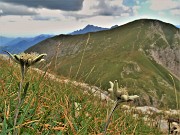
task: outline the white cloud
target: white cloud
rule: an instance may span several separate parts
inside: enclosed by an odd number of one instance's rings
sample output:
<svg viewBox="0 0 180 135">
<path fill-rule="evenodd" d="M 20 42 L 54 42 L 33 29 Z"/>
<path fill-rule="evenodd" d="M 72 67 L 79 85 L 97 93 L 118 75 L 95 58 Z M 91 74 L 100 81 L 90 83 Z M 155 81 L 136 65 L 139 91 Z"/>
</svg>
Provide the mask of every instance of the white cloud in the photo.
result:
<svg viewBox="0 0 180 135">
<path fill-rule="evenodd" d="M 81 11 L 80 9 L 77 13 L 81 14 L 92 15 L 93 15 L 94 11 L 95 13 L 95 9 L 93 9 L 93 7 L 98 5 L 98 1 L 96 0 L 85 0 L 83 3 L 83 7 Z"/>
<path fill-rule="evenodd" d="M 134 6 L 132 7 L 133 13 L 134 15 L 138 15 L 138 11 L 140 8 L 140 6 Z"/>
<path fill-rule="evenodd" d="M 123 5 L 123 1 L 121 0 L 110 0 L 112 1 L 106 0 L 98 0 L 98 4 L 92 8 L 97 10 L 96 11 L 94 15 L 99 16 L 99 15 L 102 16 L 121 16 L 121 14 L 128 13 L 131 15 L 133 15 L 133 13 L 132 8 L 127 6 Z"/>
<path fill-rule="evenodd" d="M 59 34 L 72 32 L 73 30 L 77 30 L 78 27 L 83 28 L 81 27 L 85 25 L 84 23 L 75 21 L 71 18 L 66 18 L 60 21 L 56 21 L 52 19 L 47 21 L 42 19 L 43 20 L 39 19 L 38 21 L 34 20 L 29 16 L 3 16 L 0 22 L 1 28 L 1 33 L 2 35 L 17 36 L 29 36 L 43 34 Z"/>
<path fill-rule="evenodd" d="M 129 13 L 122 13 L 121 16 L 124 17 L 129 17 Z"/>
<path fill-rule="evenodd" d="M 76 21 L 82 19 L 93 17 L 95 12 L 96 12 L 96 8 L 95 10 L 93 7 L 98 5 L 98 4 L 97 0 L 90 0 L 92 1 L 88 0 L 85 0 L 83 3 L 83 8 L 81 10 L 77 11 L 63 12 L 62 13 L 63 16 L 67 18 L 74 18 Z"/>
<path fill-rule="evenodd" d="M 52 10 L 45 8 L 38 8 L 40 9 L 36 9 L 36 11 L 38 14 L 39 15 L 35 15 L 31 17 L 35 20 L 45 20 L 43 21 L 50 20 L 61 20 L 65 19 L 64 14 L 63 16 L 64 11 L 58 10 Z"/>
<path fill-rule="evenodd" d="M 174 9 L 170 11 L 172 15 L 180 15 L 180 9 Z"/>
<path fill-rule="evenodd" d="M 63 14 L 67 17 L 77 18 L 75 19 L 78 20 L 83 19 L 90 18 L 98 16 L 114 16 L 112 17 L 118 16 L 116 17 L 125 16 L 131 16 L 135 13 L 132 12 L 136 12 L 137 14 L 137 7 L 132 7 L 124 6 L 123 4 L 123 0 L 91 0 L 85 0 L 83 4 L 83 8 L 82 9 L 78 11 L 64 12 Z"/>
<path fill-rule="evenodd" d="M 1 14 L 3 14 L 3 10 L 1 8 L 0 13 Z"/>
<path fill-rule="evenodd" d="M 165 14 L 165 13 L 161 11 L 157 13 L 161 16 L 164 16 Z"/>
<path fill-rule="evenodd" d="M 171 9 L 180 7 L 180 2 L 171 0 L 160 0 L 162 1 L 156 0 L 150 0 L 150 5 L 151 3 L 150 8 L 151 9 L 155 11 L 158 11 Z"/>
</svg>

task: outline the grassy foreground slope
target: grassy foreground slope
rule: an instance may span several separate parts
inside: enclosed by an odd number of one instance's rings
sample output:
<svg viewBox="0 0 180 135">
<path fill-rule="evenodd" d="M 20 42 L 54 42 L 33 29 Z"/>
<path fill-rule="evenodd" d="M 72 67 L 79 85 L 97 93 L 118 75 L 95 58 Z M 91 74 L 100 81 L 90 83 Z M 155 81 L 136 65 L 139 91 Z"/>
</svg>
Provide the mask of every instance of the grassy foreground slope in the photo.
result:
<svg viewBox="0 0 180 135">
<path fill-rule="evenodd" d="M 172 78 L 168 75 L 171 74 L 174 76 L 175 86 L 178 92 L 178 98 L 180 95 L 180 89 L 179 72 L 180 62 L 179 58 L 180 42 L 180 34 L 179 29 L 170 24 L 168 24 L 155 20 L 138 20 L 110 30 L 82 35 L 70 36 L 72 35 L 60 35 L 44 41 L 28 49 L 27 52 L 31 52 L 48 53 L 48 61 L 51 62 L 51 70 L 57 74 L 76 79 L 101 87 L 106 90 L 109 86 L 108 82 L 110 81 L 118 80 L 122 87 L 127 87 L 131 94 L 137 94 L 141 97 L 138 103 L 140 105 L 152 105 L 156 107 L 165 107 L 176 108 L 176 104 Z"/>
<path fill-rule="evenodd" d="M 83 135 L 90 134 L 101 134 L 103 130 L 103 126 L 105 122 L 108 112 L 110 111 L 111 105 L 106 104 L 105 102 L 101 102 L 97 97 L 83 93 L 83 90 L 70 84 L 58 83 L 54 81 L 42 74 L 40 74 L 33 70 L 29 70 L 26 77 L 26 81 L 30 81 L 30 86 L 27 92 L 27 97 L 25 98 L 25 102 L 20 110 L 20 114 L 18 120 L 18 125 L 19 133 L 23 135 L 43 135 L 47 134 L 51 135 L 56 134 L 56 135 L 73 134 Z M 0 133 L 3 134 L 12 133 L 15 106 L 18 102 L 17 99 L 18 83 L 21 77 L 20 78 L 19 66 L 13 62 L 8 61 L 0 59 L 0 124 Z M 136 119 L 132 117 L 132 114 L 126 113 L 119 108 L 115 111 L 108 129 L 108 134 L 112 135 L 121 133 L 122 135 L 133 134 L 141 134 L 145 135 L 154 134 L 161 134 L 155 127 L 150 127 L 145 125 L 141 117 L 137 118 Z M 80 104 L 81 107 L 75 107 L 75 102 Z"/>
</svg>

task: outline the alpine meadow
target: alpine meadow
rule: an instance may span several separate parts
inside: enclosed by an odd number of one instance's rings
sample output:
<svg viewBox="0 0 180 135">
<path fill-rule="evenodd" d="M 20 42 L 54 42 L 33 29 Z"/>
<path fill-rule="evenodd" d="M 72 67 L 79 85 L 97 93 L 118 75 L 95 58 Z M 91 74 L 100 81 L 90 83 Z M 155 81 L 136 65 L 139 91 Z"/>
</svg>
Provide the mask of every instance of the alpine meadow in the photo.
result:
<svg viewBox="0 0 180 135">
<path fill-rule="evenodd" d="M 137 20 L 119 27 L 110 30 L 80 35 L 59 35 L 44 41 L 28 49 L 26 52 L 30 52 L 47 53 L 47 62 L 51 62 L 50 67 L 51 72 L 83 82 L 100 87 L 106 91 L 109 87 L 109 81 L 118 80 L 121 86 L 127 88 L 131 94 L 136 94 L 141 95 L 136 105 L 152 105 L 155 107 L 161 107 L 176 108 L 176 100 L 174 90 L 174 85 L 176 86 L 178 96 L 179 96 L 180 84 L 179 80 L 180 76 L 180 30 L 174 26 L 157 20 L 141 19 L 143 20 Z M 162 102 L 161 100 L 164 94 L 166 96 Z M 170 75 L 172 75 L 175 82 L 174 84 L 172 79 Z"/>
<path fill-rule="evenodd" d="M 8 55 L 0 54 L 0 134 L 5 135 L 88 135 L 153 135 L 176 134 L 180 133 L 180 128 L 179 124 L 180 112 L 180 51 L 180 29 L 172 24 L 153 19 L 139 19 L 123 25 L 88 33 L 75 35 L 73 34 L 62 34 L 49 37 L 31 47 L 19 54 L 13 54 L 7 50 L 0 50 Z"/>
</svg>

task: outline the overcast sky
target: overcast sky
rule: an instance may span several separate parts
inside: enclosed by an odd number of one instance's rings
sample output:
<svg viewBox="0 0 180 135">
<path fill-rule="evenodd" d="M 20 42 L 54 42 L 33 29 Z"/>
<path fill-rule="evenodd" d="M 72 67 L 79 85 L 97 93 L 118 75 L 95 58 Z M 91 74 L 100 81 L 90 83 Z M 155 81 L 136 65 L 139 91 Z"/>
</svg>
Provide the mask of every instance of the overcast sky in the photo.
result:
<svg viewBox="0 0 180 135">
<path fill-rule="evenodd" d="M 90 24 L 102 27 L 110 27 L 114 25 L 120 25 L 137 19 L 144 18 L 158 19 L 175 25 L 180 25 L 180 0 L 0 0 L 0 36 L 33 36 L 41 34 L 65 34 L 80 29 L 84 27 L 88 24 Z"/>
</svg>

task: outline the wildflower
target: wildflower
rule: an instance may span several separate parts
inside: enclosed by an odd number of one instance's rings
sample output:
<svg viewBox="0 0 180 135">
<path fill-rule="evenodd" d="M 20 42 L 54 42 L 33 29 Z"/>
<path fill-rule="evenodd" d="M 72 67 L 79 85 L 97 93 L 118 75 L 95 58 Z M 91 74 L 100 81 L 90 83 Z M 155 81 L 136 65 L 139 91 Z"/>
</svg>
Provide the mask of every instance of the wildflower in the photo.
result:
<svg viewBox="0 0 180 135">
<path fill-rule="evenodd" d="M 44 61 L 44 59 L 42 59 L 43 57 L 47 55 L 48 54 L 40 54 L 40 55 L 36 53 L 32 53 L 30 54 L 26 53 L 16 54 L 11 54 L 10 52 L 6 51 L 5 52 L 9 54 L 10 58 L 17 63 L 20 64 L 21 68 L 22 77 L 24 78 L 24 74 L 25 74 L 27 69 L 31 66 L 39 62 Z"/>
<path fill-rule="evenodd" d="M 119 86 L 117 81 L 116 79 L 114 83 L 113 84 L 110 80 L 109 82 L 111 87 L 108 89 L 109 92 L 114 95 L 115 99 L 119 100 L 123 102 L 125 102 L 132 101 L 140 96 L 136 95 L 133 95 L 129 96 L 126 88 L 119 88 Z"/>
<path fill-rule="evenodd" d="M 135 101 L 133 100 L 139 97 L 140 96 L 136 95 L 129 96 L 127 95 L 123 95 L 122 94 L 121 99 L 128 102 L 129 101 Z"/>
<path fill-rule="evenodd" d="M 12 60 L 19 64 L 20 64 L 21 70 L 21 78 L 22 76 L 20 83 L 19 82 L 18 98 L 18 103 L 17 103 L 14 115 L 14 127 L 13 134 L 16 135 L 18 134 L 17 128 L 15 128 L 17 125 L 17 120 L 19 115 L 19 111 L 24 101 L 25 96 L 26 96 L 29 85 L 29 82 L 27 82 L 25 86 L 24 91 L 23 90 L 23 85 L 25 76 L 25 72 L 26 73 L 28 68 L 36 63 L 41 62 L 39 61 L 43 61 L 42 57 L 43 58 L 46 54 L 40 54 L 40 55 L 36 53 L 32 53 L 30 54 L 26 53 L 22 53 L 18 55 L 16 54 L 11 54 L 10 52 L 6 51 L 5 51 L 10 57 Z M 23 91 L 23 95 L 22 93 Z"/>
<path fill-rule="evenodd" d="M 172 124 L 171 133 L 175 134 L 179 134 L 180 132 L 180 125 L 178 123 L 174 122 L 172 122 Z"/>
<path fill-rule="evenodd" d="M 113 92 L 114 84 L 113 82 L 109 81 L 110 85 L 110 88 L 108 90 L 111 94 Z"/>
<path fill-rule="evenodd" d="M 114 111 L 122 101 L 123 102 L 135 101 L 133 100 L 139 97 L 138 95 L 133 95 L 129 96 L 126 88 L 119 88 L 117 80 L 115 80 L 114 83 L 110 81 L 109 80 L 110 86 L 111 87 L 107 90 L 114 96 L 115 100 L 115 101 L 114 105 L 111 110 L 107 119 L 104 129 L 104 135 L 106 135 L 106 133 L 108 126 L 110 122 L 111 115 L 112 115 Z"/>
<path fill-rule="evenodd" d="M 114 84 L 115 86 L 113 90 L 114 96 L 118 99 L 120 99 L 122 95 L 127 95 L 128 97 L 128 93 L 126 89 L 127 88 L 119 88 L 119 86 L 117 80 L 115 80 Z"/>
<path fill-rule="evenodd" d="M 32 53 L 30 54 L 26 53 L 22 53 L 18 55 L 16 54 L 11 54 L 10 52 L 6 51 L 4 52 L 8 53 L 12 60 L 14 60 L 14 61 L 22 66 L 24 66 L 28 67 L 33 65 L 38 62 L 45 60 L 41 58 L 43 58 L 43 57 L 47 55 L 48 54 L 40 54 L 40 55 L 36 53 Z"/>
</svg>

